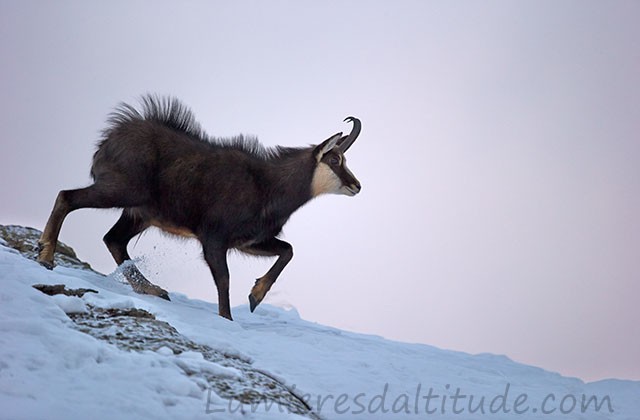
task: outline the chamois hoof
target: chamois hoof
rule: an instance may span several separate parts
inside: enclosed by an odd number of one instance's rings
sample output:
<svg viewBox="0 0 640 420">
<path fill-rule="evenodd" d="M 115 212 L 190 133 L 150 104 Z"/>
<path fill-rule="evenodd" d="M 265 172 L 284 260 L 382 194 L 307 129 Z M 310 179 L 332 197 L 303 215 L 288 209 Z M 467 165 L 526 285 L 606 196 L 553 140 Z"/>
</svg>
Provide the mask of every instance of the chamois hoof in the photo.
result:
<svg viewBox="0 0 640 420">
<path fill-rule="evenodd" d="M 233 321 L 233 319 L 230 313 L 229 314 L 225 314 L 219 313 L 219 316 L 230 321 Z"/>
<path fill-rule="evenodd" d="M 141 293 L 159 297 L 168 301 L 171 301 L 168 292 L 160 287 L 153 284 L 148 284 L 150 285 L 145 286 L 142 292 L 137 293 Z"/>
<path fill-rule="evenodd" d="M 38 241 L 36 247 L 37 256 L 36 261 L 41 265 L 49 270 L 53 269 L 55 265 L 53 259 L 53 257 L 49 258 L 43 257 L 44 249 L 45 251 L 45 246 L 42 242 Z"/>
<path fill-rule="evenodd" d="M 153 285 L 145 287 L 143 290 L 133 290 L 137 292 L 137 293 L 150 295 L 159 297 L 168 301 L 171 301 L 169 295 L 167 291 L 157 286 Z"/>
<path fill-rule="evenodd" d="M 162 291 L 158 296 L 159 297 L 168 301 L 172 301 L 171 300 L 167 291 L 163 290 Z"/>
<path fill-rule="evenodd" d="M 260 301 L 257 301 L 251 294 L 247 297 L 249 298 L 250 307 L 250 311 L 253 313 L 256 307 L 259 305 Z"/>
<path fill-rule="evenodd" d="M 170 299 L 167 291 L 147 280 L 141 272 L 133 265 L 129 265 L 123 268 L 123 275 L 132 287 L 133 291 L 140 294 L 145 294 L 159 297 L 168 301 L 170 301 Z"/>
<path fill-rule="evenodd" d="M 55 266 L 53 262 L 50 262 L 41 260 L 37 260 L 38 263 L 44 267 L 49 270 L 53 270 L 54 266 Z"/>
</svg>

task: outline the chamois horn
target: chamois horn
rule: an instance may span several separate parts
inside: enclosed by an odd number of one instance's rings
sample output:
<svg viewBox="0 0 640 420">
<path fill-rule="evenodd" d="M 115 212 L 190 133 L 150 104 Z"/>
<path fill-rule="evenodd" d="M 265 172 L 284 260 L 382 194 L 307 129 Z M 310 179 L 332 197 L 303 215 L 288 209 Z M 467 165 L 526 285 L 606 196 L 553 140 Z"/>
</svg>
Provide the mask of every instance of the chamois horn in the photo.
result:
<svg viewBox="0 0 640 420">
<path fill-rule="evenodd" d="M 349 135 L 344 137 L 338 142 L 337 146 L 344 154 L 354 142 L 358 136 L 361 130 L 361 124 L 360 120 L 354 117 L 350 116 L 344 119 L 345 122 L 353 122 L 353 128 Z"/>
</svg>

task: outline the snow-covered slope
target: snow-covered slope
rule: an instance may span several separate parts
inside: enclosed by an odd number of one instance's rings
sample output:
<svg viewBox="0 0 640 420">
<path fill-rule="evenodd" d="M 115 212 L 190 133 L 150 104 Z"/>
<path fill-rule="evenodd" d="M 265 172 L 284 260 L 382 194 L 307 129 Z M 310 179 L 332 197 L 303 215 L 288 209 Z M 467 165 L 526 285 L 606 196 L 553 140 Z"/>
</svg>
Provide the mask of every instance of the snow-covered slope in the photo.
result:
<svg viewBox="0 0 640 420">
<path fill-rule="evenodd" d="M 171 292 L 171 302 L 133 293 L 116 272 L 107 277 L 73 263 L 48 271 L 12 247 L 6 240 L 0 239 L 0 418 L 15 419 L 111 419 L 327 418 L 344 418 L 571 419 L 640 419 L 640 382 L 611 380 L 589 383 L 511 361 L 507 357 L 488 354 L 474 355 L 438 349 L 427 345 L 398 343 L 373 336 L 350 333 L 302 320 L 295 311 L 262 305 L 252 315 L 246 306 L 234 308 L 235 323 L 218 317 L 216 305 Z M 35 284 L 64 284 L 67 289 L 94 289 L 81 297 L 61 295 L 49 296 L 31 286 Z"/>
</svg>

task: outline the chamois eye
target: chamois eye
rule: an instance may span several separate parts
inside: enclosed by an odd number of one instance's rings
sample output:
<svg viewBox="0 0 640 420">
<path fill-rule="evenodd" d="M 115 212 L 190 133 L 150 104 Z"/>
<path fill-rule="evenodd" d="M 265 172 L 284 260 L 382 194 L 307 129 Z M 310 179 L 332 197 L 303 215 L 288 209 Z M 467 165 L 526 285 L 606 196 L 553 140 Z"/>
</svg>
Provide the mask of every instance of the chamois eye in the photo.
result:
<svg viewBox="0 0 640 420">
<path fill-rule="evenodd" d="M 335 156 L 334 156 L 330 158 L 330 164 L 333 166 L 338 166 L 340 162 L 339 158 Z"/>
</svg>

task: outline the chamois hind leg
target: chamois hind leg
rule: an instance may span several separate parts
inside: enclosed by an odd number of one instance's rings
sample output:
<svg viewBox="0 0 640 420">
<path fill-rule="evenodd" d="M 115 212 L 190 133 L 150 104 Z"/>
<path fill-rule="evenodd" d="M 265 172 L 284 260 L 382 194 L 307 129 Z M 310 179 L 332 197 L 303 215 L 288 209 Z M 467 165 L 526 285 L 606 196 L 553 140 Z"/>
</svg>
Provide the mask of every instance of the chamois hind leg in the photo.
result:
<svg viewBox="0 0 640 420">
<path fill-rule="evenodd" d="M 125 209 L 116 224 L 108 231 L 103 240 L 117 264 L 120 265 L 131 259 L 127 251 L 127 245 L 133 237 L 147 228 L 149 224 L 146 220 L 131 213 L 130 209 Z M 125 278 L 130 284 L 135 292 L 157 296 L 170 301 L 167 291 L 152 283 L 146 279 L 133 263 L 125 265 L 122 271 Z"/>
<path fill-rule="evenodd" d="M 105 208 L 138 206 L 144 204 L 144 195 L 133 191 L 127 190 L 127 187 L 121 191 L 107 186 L 109 184 L 100 184 L 96 182 L 95 184 L 85 188 L 60 191 L 56 199 L 55 204 L 39 242 L 39 246 L 38 261 L 47 268 L 52 269 L 54 265 L 54 255 L 60 230 L 65 217 L 72 211 L 82 208 Z"/>
<path fill-rule="evenodd" d="M 264 298 L 285 267 L 291 260 L 293 256 L 293 249 L 290 244 L 274 237 L 264 242 L 241 248 L 241 251 L 254 255 L 263 256 L 279 256 L 274 264 L 265 275 L 257 279 L 249 295 L 250 309 L 252 313 Z"/>
<path fill-rule="evenodd" d="M 149 225 L 147 221 L 132 214 L 129 209 L 124 209 L 119 219 L 109 231 L 104 235 L 103 240 L 118 266 L 130 259 L 127 249 L 127 245 L 134 236 L 146 229 Z"/>
</svg>

